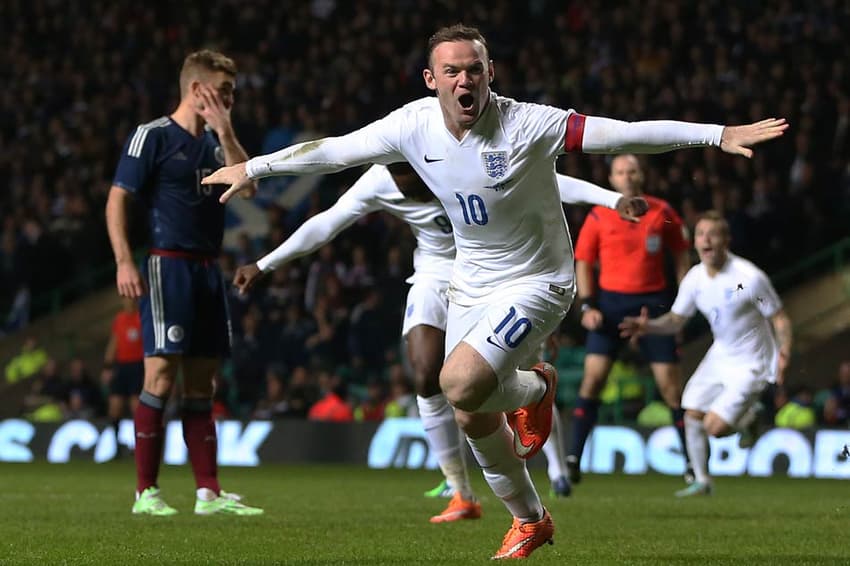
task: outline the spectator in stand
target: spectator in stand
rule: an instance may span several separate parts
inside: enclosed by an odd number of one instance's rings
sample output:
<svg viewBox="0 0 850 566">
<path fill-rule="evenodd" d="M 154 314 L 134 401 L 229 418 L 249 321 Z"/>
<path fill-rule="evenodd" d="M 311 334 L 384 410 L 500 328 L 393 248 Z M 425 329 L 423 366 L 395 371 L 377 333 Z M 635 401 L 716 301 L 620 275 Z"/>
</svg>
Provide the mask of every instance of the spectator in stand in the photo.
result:
<svg viewBox="0 0 850 566">
<path fill-rule="evenodd" d="M 365 291 L 365 298 L 352 309 L 349 328 L 349 350 L 355 367 L 363 367 L 368 374 L 378 374 L 384 359 L 384 352 L 386 345 L 386 325 L 382 317 L 381 296 L 377 288 L 373 287 Z"/>
<path fill-rule="evenodd" d="M 347 387 L 340 377 L 324 370 L 319 377 L 319 385 L 324 394 L 321 399 L 310 408 L 308 415 L 309 420 L 341 422 L 354 421 L 353 411 L 347 401 Z"/>
<path fill-rule="evenodd" d="M 21 352 L 8 363 L 5 369 L 5 374 L 7 383 L 12 384 L 30 377 L 34 375 L 47 363 L 48 359 L 47 353 L 43 348 L 39 346 L 37 340 L 34 336 L 27 337 L 21 347 Z"/>
<path fill-rule="evenodd" d="M 69 376 L 67 381 L 66 402 L 66 410 L 65 417 L 69 419 L 89 419 L 103 415 L 103 402 L 100 389 L 88 373 L 82 360 L 76 357 L 69 363 Z"/>
<path fill-rule="evenodd" d="M 823 411 L 823 421 L 829 426 L 847 426 L 850 422 L 850 360 L 845 360 L 840 365 L 838 371 L 837 383 L 833 388 L 831 394 L 826 400 Z"/>
<path fill-rule="evenodd" d="M 384 419 L 384 414 L 386 402 L 385 388 L 383 383 L 378 379 L 371 379 L 367 385 L 366 390 L 366 398 L 362 400 L 354 410 L 354 419 L 358 421 L 380 421 Z"/>
<path fill-rule="evenodd" d="M 419 412 L 415 395 L 412 383 L 408 380 L 403 368 L 400 364 L 394 364 L 390 369 L 390 390 L 389 399 L 386 404 L 384 412 L 385 418 L 411 417 L 419 417 Z"/>
<path fill-rule="evenodd" d="M 57 362 L 50 357 L 41 369 L 33 382 L 31 392 L 24 399 L 23 411 L 30 413 L 30 418 L 39 421 L 49 420 L 53 421 L 60 420 L 63 414 L 63 408 L 67 395 L 67 384 L 60 375 Z M 45 418 L 49 413 L 49 418 Z"/>
<path fill-rule="evenodd" d="M 290 410 L 290 406 L 287 399 L 287 395 L 282 368 L 275 366 L 270 366 L 266 373 L 266 388 L 265 397 L 259 401 L 252 414 L 252 418 L 270 420 L 285 417 Z"/>
<path fill-rule="evenodd" d="M 261 397 L 267 362 L 266 356 L 260 340 L 259 331 L 259 316 L 253 308 L 242 317 L 242 333 L 235 336 L 232 351 L 232 363 L 234 380 L 237 385 L 237 401 L 240 415 L 249 413 Z"/>
<path fill-rule="evenodd" d="M 798 388 L 788 401 L 778 411 L 775 417 L 775 425 L 778 427 L 800 430 L 808 429 L 814 427 L 817 423 L 817 415 L 812 407 L 813 401 L 813 395 L 811 390 L 804 386 Z"/>
</svg>

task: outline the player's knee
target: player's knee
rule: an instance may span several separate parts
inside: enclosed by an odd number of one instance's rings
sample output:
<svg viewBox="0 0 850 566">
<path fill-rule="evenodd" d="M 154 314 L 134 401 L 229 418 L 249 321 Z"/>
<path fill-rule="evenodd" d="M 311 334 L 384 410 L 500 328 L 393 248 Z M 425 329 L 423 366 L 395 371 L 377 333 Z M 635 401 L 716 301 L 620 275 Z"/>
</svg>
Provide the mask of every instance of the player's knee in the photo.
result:
<svg viewBox="0 0 850 566">
<path fill-rule="evenodd" d="M 718 438 L 730 435 L 734 432 L 731 426 L 720 417 L 713 413 L 709 413 L 704 420 L 704 427 L 708 435 Z"/>
<path fill-rule="evenodd" d="M 151 370 L 146 369 L 143 389 L 148 392 L 158 397 L 166 398 L 170 395 L 174 381 L 174 376 L 169 372 L 161 368 Z"/>
<path fill-rule="evenodd" d="M 448 372 L 445 369 L 440 375 L 440 386 L 448 401 L 454 408 L 470 412 L 474 412 L 484 401 L 486 397 L 478 388 L 471 376 L 462 375 L 458 373 Z"/>
<path fill-rule="evenodd" d="M 456 384 L 447 388 L 443 386 L 443 391 L 449 403 L 454 407 L 463 411 L 473 412 L 483 403 L 484 399 L 476 392 L 475 388 L 468 385 Z"/>
</svg>

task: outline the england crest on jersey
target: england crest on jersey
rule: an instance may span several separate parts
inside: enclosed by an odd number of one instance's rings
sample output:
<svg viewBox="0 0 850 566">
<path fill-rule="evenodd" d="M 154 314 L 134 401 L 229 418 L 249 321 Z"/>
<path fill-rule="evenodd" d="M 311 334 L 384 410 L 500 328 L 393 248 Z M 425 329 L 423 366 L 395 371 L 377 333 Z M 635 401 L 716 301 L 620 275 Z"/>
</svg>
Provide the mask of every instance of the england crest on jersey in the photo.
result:
<svg viewBox="0 0 850 566">
<path fill-rule="evenodd" d="M 505 176 L 508 170 L 508 155 L 507 151 L 495 151 L 491 152 L 482 152 L 482 160 L 486 174 L 491 178 L 497 180 Z"/>
</svg>

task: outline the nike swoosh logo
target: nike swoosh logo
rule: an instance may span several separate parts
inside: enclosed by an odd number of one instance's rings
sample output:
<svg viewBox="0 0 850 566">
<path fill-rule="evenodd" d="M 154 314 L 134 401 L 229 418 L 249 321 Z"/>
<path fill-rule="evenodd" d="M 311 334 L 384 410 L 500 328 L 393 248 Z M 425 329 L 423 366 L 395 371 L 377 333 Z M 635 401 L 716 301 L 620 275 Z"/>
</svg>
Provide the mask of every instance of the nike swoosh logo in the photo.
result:
<svg viewBox="0 0 850 566">
<path fill-rule="evenodd" d="M 484 188 L 493 190 L 497 192 L 507 189 L 509 184 L 512 182 L 512 179 L 506 179 L 506 180 L 492 185 L 484 186 Z"/>
<path fill-rule="evenodd" d="M 428 157 L 427 154 L 423 156 L 426 163 L 432 163 L 441 161 L 445 160 L 445 158 L 441 158 L 433 159 Z"/>
<path fill-rule="evenodd" d="M 492 336 L 488 336 L 486 340 L 488 343 L 502 350 L 503 351 L 507 352 L 508 351 L 496 342 L 494 341 Z"/>
<path fill-rule="evenodd" d="M 518 433 L 514 430 L 514 449 L 517 456 L 523 459 L 534 449 L 534 442 L 529 446 L 525 446 L 522 441 Z"/>
</svg>

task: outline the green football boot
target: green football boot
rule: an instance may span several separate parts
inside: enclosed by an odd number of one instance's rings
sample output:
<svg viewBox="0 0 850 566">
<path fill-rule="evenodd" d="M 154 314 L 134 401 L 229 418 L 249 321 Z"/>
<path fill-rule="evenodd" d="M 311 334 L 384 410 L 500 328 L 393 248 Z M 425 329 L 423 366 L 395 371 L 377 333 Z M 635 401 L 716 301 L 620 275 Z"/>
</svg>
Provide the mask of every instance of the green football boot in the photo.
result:
<svg viewBox="0 0 850 566">
<path fill-rule="evenodd" d="M 171 516 L 177 514 L 177 510 L 167 504 L 160 496 L 160 490 L 156 487 L 152 486 L 147 488 L 140 494 L 136 494 L 136 500 L 132 508 L 132 514 L 145 514 L 157 516 Z"/>
</svg>

